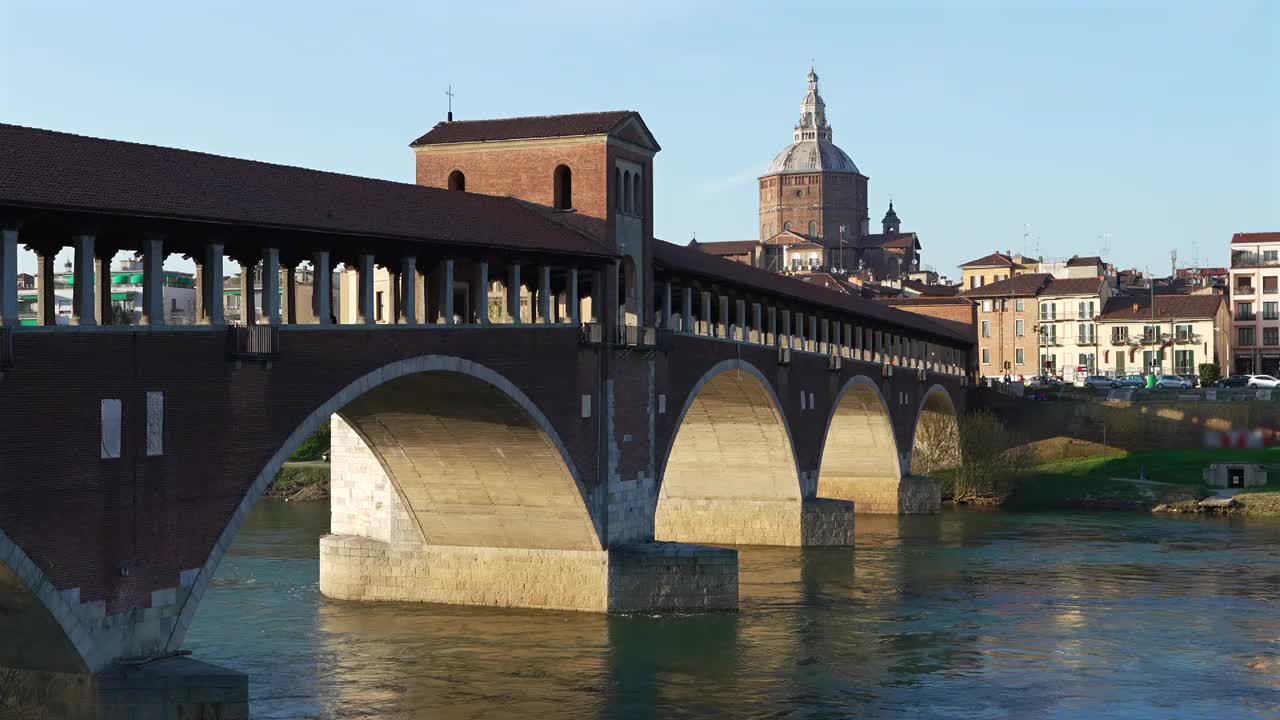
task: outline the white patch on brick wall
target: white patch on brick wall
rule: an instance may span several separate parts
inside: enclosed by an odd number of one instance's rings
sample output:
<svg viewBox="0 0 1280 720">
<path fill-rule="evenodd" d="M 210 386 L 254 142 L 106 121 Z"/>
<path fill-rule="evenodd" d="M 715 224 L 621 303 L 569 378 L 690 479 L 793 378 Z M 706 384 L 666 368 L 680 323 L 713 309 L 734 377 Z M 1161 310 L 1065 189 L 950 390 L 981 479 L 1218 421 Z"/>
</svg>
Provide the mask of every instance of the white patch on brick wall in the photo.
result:
<svg viewBox="0 0 1280 720">
<path fill-rule="evenodd" d="M 665 394 L 658 394 L 658 414 L 666 414 L 666 409 L 667 400 Z"/>
<path fill-rule="evenodd" d="M 809 395 L 809 408 L 812 409 L 816 407 L 815 401 L 815 397 L 814 393 L 810 392 Z"/>
<path fill-rule="evenodd" d="M 585 419 L 591 417 L 592 408 L 591 395 L 589 394 L 583 394 L 581 398 L 581 417 Z"/>
<path fill-rule="evenodd" d="M 149 391 L 147 395 L 147 423 L 146 427 L 147 435 L 146 451 L 148 456 L 158 456 L 163 454 L 164 399 L 163 391 Z"/>
<path fill-rule="evenodd" d="M 800 410 L 802 411 L 806 410 L 806 395 L 805 391 L 801 390 L 800 393 Z"/>
<path fill-rule="evenodd" d="M 102 399 L 101 404 L 101 441 L 100 458 L 109 459 L 119 458 L 121 453 L 121 399 Z"/>
</svg>

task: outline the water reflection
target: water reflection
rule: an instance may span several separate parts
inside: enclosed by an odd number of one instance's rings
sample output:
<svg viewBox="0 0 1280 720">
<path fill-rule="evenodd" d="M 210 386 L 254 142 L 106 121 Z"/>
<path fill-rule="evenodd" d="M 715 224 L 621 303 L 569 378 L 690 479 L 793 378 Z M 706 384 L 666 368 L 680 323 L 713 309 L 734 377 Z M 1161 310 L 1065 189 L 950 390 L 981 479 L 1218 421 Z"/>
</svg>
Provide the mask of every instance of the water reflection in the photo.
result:
<svg viewBox="0 0 1280 720">
<path fill-rule="evenodd" d="M 1050 514 L 952 513 L 926 518 L 860 518 L 856 549 L 742 549 L 740 613 L 625 617 L 393 604 L 369 605 L 326 601 L 317 594 L 316 538 L 328 528 L 326 506 L 263 503 L 245 526 L 200 609 L 188 643 L 198 657 L 250 672 L 254 718 L 385 718 L 542 717 L 594 718 L 747 717 L 789 718 L 1272 717 L 1280 706 L 1280 621 L 1275 604 L 1280 586 L 1280 525 L 1259 522 L 1165 519 L 1116 514 Z"/>
</svg>

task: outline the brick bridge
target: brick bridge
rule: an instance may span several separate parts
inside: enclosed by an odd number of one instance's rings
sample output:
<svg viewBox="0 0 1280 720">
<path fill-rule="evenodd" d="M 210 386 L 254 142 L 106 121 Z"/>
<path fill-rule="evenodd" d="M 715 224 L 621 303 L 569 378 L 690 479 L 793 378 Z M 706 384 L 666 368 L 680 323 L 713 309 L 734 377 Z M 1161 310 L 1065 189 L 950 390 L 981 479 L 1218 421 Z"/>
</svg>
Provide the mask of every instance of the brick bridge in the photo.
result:
<svg viewBox="0 0 1280 720">
<path fill-rule="evenodd" d="M 635 113 L 576 136 L 600 141 L 594 155 L 567 156 L 576 177 L 603 176 L 602 210 L 557 211 L 536 201 L 372 180 L 0 125 L 0 418 L 0 638 L 0 666 L 42 673 L 104 673 L 121 659 L 176 652 L 222 557 L 245 518 L 290 454 L 315 430 L 333 423 L 333 533 L 321 541 L 321 589 L 332 598 L 414 600 L 605 611 L 737 607 L 737 553 L 695 544 L 851 544 L 854 512 L 936 512 L 937 483 L 912 474 L 912 457 L 936 426 L 950 432 L 965 406 L 972 340 L 951 325 L 654 240 L 648 218 L 624 214 L 609 167 L 636 167 L 633 213 L 651 197 L 652 142 Z M 145 266 L 142 325 L 101 325 L 111 303 L 101 281 L 116 251 L 137 252 Z M 165 325 L 158 277 L 165 255 L 189 257 L 197 265 L 198 325 Z M 247 288 L 260 271 L 261 299 L 245 292 L 249 327 L 223 322 L 223 254 L 241 261 Z M 37 252 L 37 327 L 18 325 L 14 259 L 20 245 Z M 58 325 L 52 309 L 52 259 L 64 245 L 75 248 L 72 325 Z M 359 313 L 352 324 L 334 323 L 329 273 L 339 262 L 354 270 Z M 381 267 L 392 277 L 394 324 L 373 324 L 373 282 Z M 295 269 L 309 261 L 316 281 L 310 308 L 297 307 Z"/>
</svg>

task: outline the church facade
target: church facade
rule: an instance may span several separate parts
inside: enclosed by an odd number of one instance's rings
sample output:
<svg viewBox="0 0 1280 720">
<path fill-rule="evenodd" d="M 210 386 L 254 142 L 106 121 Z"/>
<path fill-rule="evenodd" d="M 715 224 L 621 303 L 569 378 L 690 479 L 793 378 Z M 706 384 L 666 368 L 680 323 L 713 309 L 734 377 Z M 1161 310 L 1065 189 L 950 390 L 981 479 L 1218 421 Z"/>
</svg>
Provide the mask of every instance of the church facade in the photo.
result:
<svg viewBox="0 0 1280 720">
<path fill-rule="evenodd" d="M 757 266 L 780 273 L 797 274 L 820 272 L 841 276 L 857 276 L 873 281 L 898 280 L 920 269 L 920 244 L 916 233 L 901 233 L 901 223 L 891 203 L 881 223 L 881 233 L 870 233 L 868 205 L 868 177 L 861 172 L 848 154 L 833 142 L 833 130 L 827 118 L 825 102 L 820 94 L 818 74 L 811 68 L 807 77 L 807 91 L 801 102 L 799 120 L 793 129 L 793 142 L 776 155 L 764 174 L 759 177 L 759 236 L 752 253 L 742 254 L 740 241 L 720 252 L 719 243 L 698 243 L 702 251 L 748 261 Z"/>
</svg>

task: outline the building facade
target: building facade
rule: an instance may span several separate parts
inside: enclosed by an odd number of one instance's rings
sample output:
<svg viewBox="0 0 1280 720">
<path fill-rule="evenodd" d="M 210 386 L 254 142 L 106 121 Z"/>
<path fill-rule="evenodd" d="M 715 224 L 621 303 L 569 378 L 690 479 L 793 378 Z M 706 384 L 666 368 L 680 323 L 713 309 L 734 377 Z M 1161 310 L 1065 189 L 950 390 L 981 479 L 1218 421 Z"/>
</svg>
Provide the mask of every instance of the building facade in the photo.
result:
<svg viewBox="0 0 1280 720">
<path fill-rule="evenodd" d="M 1113 288 L 1106 278 L 1096 276 L 1064 279 L 1051 279 L 1040 293 L 1038 300 L 1038 321 L 1040 373 L 1059 376 L 1069 382 L 1076 380 L 1079 375 L 1092 375 L 1098 372 L 1102 348 L 1097 323 L 1098 316 L 1113 293 Z"/>
<path fill-rule="evenodd" d="M 1232 317 L 1230 371 L 1233 375 L 1258 373 L 1280 376 L 1280 232 L 1236 233 L 1231 240 L 1231 261 L 1229 287 Z"/>
<path fill-rule="evenodd" d="M 978 368 L 982 378 L 1017 378 L 1038 374 L 1039 350 L 1037 333 L 1039 313 L 1038 296 L 1053 278 L 1044 274 L 1021 274 L 963 291 L 961 297 L 972 300 L 976 308 Z"/>
<path fill-rule="evenodd" d="M 1111 297 L 1097 321 L 1099 337 L 1105 348 L 1100 356 L 1099 373 L 1115 376 L 1134 374 L 1169 374 L 1197 376 L 1200 364 L 1213 363 L 1221 368 L 1230 355 L 1232 321 L 1228 301 L 1223 296 L 1215 294 L 1160 294 Z"/>
</svg>

